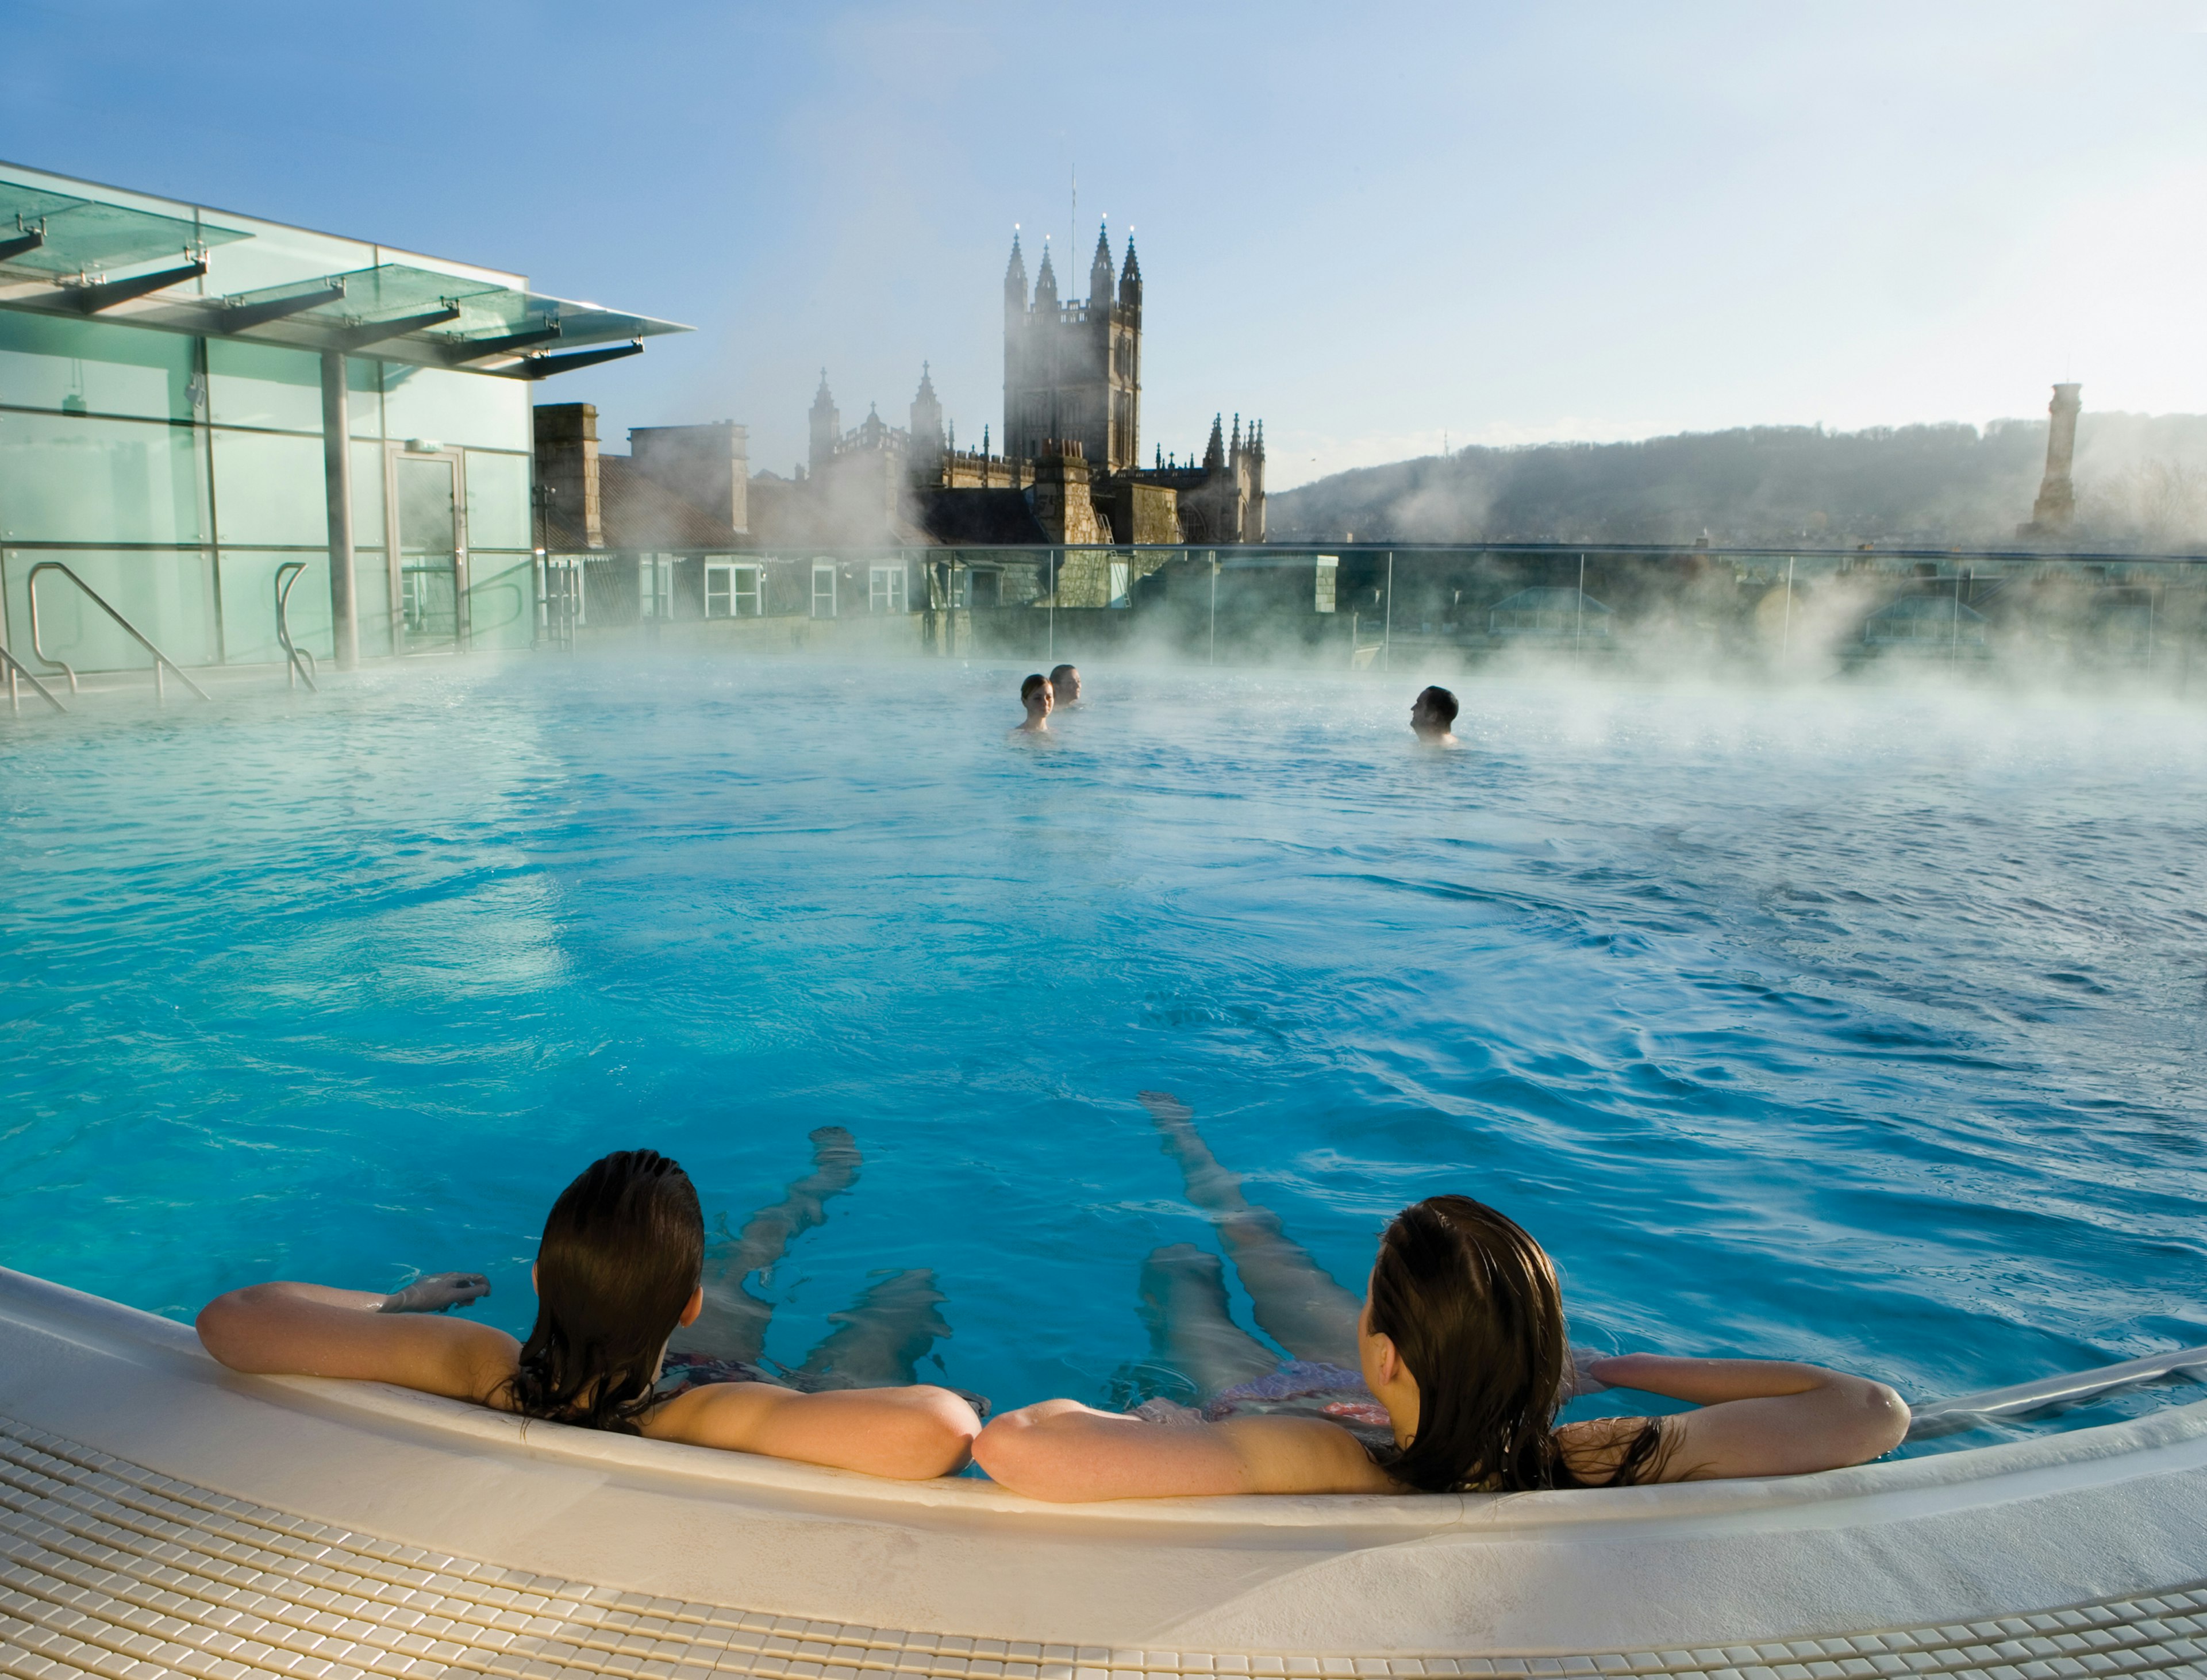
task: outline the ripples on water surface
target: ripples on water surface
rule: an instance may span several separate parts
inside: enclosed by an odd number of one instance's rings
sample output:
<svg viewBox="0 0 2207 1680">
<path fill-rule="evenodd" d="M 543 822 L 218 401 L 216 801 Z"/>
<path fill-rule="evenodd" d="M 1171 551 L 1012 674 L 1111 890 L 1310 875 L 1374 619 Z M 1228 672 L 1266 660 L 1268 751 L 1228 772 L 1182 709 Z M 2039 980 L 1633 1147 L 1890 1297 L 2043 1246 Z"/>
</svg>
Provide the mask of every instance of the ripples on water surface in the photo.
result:
<svg viewBox="0 0 2207 1680">
<path fill-rule="evenodd" d="M 0 1262 L 182 1318 L 222 1288 L 278 1274 L 388 1288 L 416 1268 L 486 1270 L 494 1321 L 526 1330 L 529 1259 L 552 1195 L 604 1149 L 649 1143 L 679 1157 L 732 1227 L 805 1169 L 811 1127 L 847 1125 L 865 1156 L 860 1181 L 754 1290 L 777 1303 L 767 1352 L 795 1365 L 857 1293 L 890 1268 L 931 1267 L 954 1336 L 936 1344 L 948 1378 L 1009 1405 L 1059 1391 L 1096 1399 L 1147 1343 L 1134 1307 L 1138 1264 L 1158 1243 L 1215 1244 L 1133 1092 L 1176 1091 L 1219 1155 L 1344 1283 L 1360 1288 L 1378 1227 L 1402 1203 L 1448 1187 L 1496 1202 L 1540 1235 L 1564 1267 L 1576 1336 L 1597 1345 L 1806 1358 L 1869 1370 L 1919 1399 L 2207 1340 L 2199 1064 L 2207 1009 L 2197 714 L 2172 703 L 1893 692 L 1756 695 L 1469 685 L 1457 755 L 1413 750 L 1402 725 L 1417 681 L 1097 672 L 1056 753 L 1006 744 L 1016 669 L 718 663 L 631 671 L 552 661 L 376 673 L 338 696 L 37 722 L 0 735 L 5 1039 Z"/>
</svg>

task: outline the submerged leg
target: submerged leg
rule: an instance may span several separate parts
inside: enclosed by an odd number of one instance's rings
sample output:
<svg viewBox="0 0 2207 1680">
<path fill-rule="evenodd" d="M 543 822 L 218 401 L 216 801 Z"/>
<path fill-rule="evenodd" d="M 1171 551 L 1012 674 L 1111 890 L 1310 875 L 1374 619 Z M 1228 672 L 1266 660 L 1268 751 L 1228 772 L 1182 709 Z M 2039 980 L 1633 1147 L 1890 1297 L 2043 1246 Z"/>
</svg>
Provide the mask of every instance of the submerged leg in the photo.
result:
<svg viewBox="0 0 2207 1680">
<path fill-rule="evenodd" d="M 936 1288 L 931 1270 L 912 1269 L 895 1273 L 870 1285 L 850 1307 L 828 1318 L 838 1327 L 813 1349 L 803 1366 L 790 1378 L 794 1386 L 808 1390 L 900 1386 L 917 1382 L 915 1367 L 937 1337 L 948 1337 L 952 1330 L 936 1309 L 947 1298 Z"/>
<path fill-rule="evenodd" d="M 703 1285 L 706 1301 L 696 1323 L 676 1334 L 676 1342 L 685 1350 L 713 1358 L 756 1363 L 760 1356 L 773 1306 L 742 1288 L 745 1278 L 778 1262 L 792 1238 L 825 1222 L 824 1201 L 848 1189 L 857 1178 L 862 1158 L 850 1133 L 842 1127 L 818 1127 L 809 1135 L 814 1149 L 813 1171 L 789 1185 L 782 1202 L 754 1213 L 738 1234 L 709 1241 Z"/>
<path fill-rule="evenodd" d="M 1358 1369 L 1357 1328 L 1361 1300 L 1316 1264 L 1306 1250 L 1285 1235 L 1278 1215 L 1243 1198 L 1240 1176 L 1222 1167 L 1193 1124 L 1192 1110 L 1168 1093 L 1145 1091 L 1138 1096 L 1158 1127 L 1165 1150 L 1182 1169 L 1187 1199 L 1208 1212 L 1253 1303 L 1257 1324 L 1297 1359 Z"/>
<path fill-rule="evenodd" d="M 1220 1258 L 1181 1242 L 1156 1249 L 1145 1259 L 1140 1276 L 1141 1313 L 1150 1330 L 1152 1357 L 1189 1378 L 1201 1400 L 1271 1373 L 1279 1364 L 1275 1354 L 1231 1321 Z"/>
</svg>

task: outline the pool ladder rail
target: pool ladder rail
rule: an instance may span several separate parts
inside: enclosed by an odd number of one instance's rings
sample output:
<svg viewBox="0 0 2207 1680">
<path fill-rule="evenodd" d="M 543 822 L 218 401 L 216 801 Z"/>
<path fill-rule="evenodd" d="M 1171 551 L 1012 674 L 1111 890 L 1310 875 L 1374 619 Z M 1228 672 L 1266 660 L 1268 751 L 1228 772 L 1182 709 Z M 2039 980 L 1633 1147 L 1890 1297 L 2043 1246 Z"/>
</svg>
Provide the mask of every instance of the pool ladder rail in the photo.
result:
<svg viewBox="0 0 2207 1680">
<path fill-rule="evenodd" d="M 2002 1388 L 1977 1391 L 1915 1409 L 1906 1439 L 1914 1442 L 1962 1432 L 1995 1421 L 2015 1421 L 2055 1414 L 2126 1389 L 2174 1381 L 2207 1384 L 2207 1346 L 2198 1346 Z"/>
<path fill-rule="evenodd" d="M 312 651 L 296 645 L 289 631 L 287 605 L 291 587 L 308 567 L 307 561 L 286 561 L 277 568 L 274 578 L 274 600 L 278 638 L 286 657 L 287 689 L 294 689 L 302 679 L 310 692 L 319 693 Z"/>
<path fill-rule="evenodd" d="M 73 696 L 80 691 L 77 673 L 70 664 L 45 652 L 42 648 L 37 583 L 42 573 L 58 571 L 152 656 L 157 703 L 165 702 L 164 668 L 200 700 L 211 702 L 211 698 L 172 659 L 63 561 L 49 559 L 33 566 L 25 579 L 28 599 L 32 649 L 35 657 L 65 673 Z"/>
</svg>

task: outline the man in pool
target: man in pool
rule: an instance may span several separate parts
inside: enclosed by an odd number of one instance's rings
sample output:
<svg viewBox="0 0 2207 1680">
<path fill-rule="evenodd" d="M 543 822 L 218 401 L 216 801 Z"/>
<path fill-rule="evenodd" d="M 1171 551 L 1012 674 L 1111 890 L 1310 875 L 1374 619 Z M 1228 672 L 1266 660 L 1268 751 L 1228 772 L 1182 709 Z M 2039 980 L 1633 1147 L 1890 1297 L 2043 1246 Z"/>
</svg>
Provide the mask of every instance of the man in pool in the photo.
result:
<svg viewBox="0 0 2207 1680">
<path fill-rule="evenodd" d="M 1081 702 L 1081 681 L 1077 667 L 1068 662 L 1057 665 L 1050 673 L 1049 679 L 1054 698 L 1055 708 L 1061 710 L 1078 708 Z"/>
<path fill-rule="evenodd" d="M 1410 719 L 1414 732 L 1422 744 L 1438 746 L 1452 746 L 1459 744 L 1451 727 L 1460 710 L 1456 698 L 1449 690 L 1431 685 L 1416 696 Z"/>
<path fill-rule="evenodd" d="M 1026 720 L 1012 732 L 1015 735 L 1046 736 L 1050 733 L 1048 720 L 1054 708 L 1055 697 L 1050 679 L 1039 673 L 1032 673 L 1024 679 L 1020 688 L 1020 697 L 1026 709 Z"/>
</svg>

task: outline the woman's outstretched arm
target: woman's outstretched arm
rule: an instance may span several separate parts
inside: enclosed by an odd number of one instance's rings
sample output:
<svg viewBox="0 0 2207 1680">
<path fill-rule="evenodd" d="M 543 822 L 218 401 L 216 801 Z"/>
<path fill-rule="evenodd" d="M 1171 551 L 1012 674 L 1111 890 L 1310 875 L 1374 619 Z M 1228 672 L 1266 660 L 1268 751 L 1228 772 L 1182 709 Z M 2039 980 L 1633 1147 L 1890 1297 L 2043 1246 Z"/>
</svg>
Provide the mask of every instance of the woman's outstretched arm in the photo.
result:
<svg viewBox="0 0 2207 1680">
<path fill-rule="evenodd" d="M 656 1408 L 643 1426 L 652 1438 L 788 1459 L 901 1480 L 926 1480 L 954 1474 L 966 1465 L 980 1422 L 966 1400 L 938 1386 L 916 1385 L 804 1393 L 763 1383 L 725 1383 L 695 1388 Z"/>
<path fill-rule="evenodd" d="M 1230 1419 L 1217 1423 L 1161 1424 L 1099 1411 L 1062 1399 L 1046 1401 L 993 1419 L 974 1444 L 974 1457 L 994 1480 L 1018 1492 L 1055 1502 L 1230 1494 L 1400 1492 L 1349 1432 L 1321 1420 L 1276 1416 Z"/>
<path fill-rule="evenodd" d="M 487 1292 L 470 1274 L 454 1274 L 424 1280 L 392 1296 L 293 1282 L 268 1282 L 230 1292 L 209 1302 L 195 1320 L 201 1342 L 214 1358 L 232 1369 L 253 1373 L 326 1376 L 380 1381 L 455 1398 L 487 1403 L 517 1366 L 519 1344 L 508 1334 L 477 1322 L 429 1315 Z"/>
<path fill-rule="evenodd" d="M 1666 1481 L 1797 1474 L 1851 1465 L 1879 1456 L 1899 1444 L 1908 1429 L 1910 1409 L 1891 1387 L 1868 1378 L 1803 1364 L 1758 1360 L 1692 1359 L 1636 1354 L 1589 1361 L 1586 1369 L 1601 1383 L 1694 1402 L 1700 1409 L 1663 1419 L 1661 1450 L 1637 1479 Z M 1580 1475 L 1600 1482 L 1618 1468 L 1643 1420 L 1597 1419 L 1567 1426 L 1558 1432 L 1568 1461 Z"/>
</svg>

